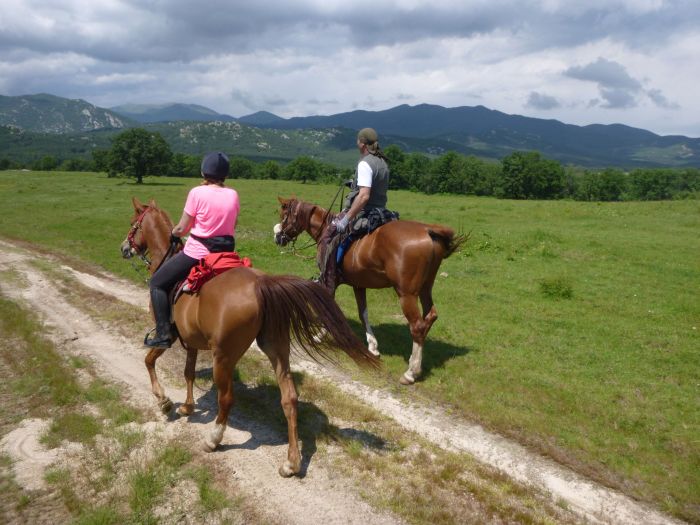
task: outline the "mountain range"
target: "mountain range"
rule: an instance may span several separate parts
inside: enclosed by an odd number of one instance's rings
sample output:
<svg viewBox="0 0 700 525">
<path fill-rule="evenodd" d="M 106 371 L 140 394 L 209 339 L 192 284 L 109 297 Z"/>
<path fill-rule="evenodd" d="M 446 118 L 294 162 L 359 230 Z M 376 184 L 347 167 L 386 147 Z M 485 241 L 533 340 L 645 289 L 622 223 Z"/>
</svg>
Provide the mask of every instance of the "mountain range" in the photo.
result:
<svg viewBox="0 0 700 525">
<path fill-rule="evenodd" d="M 42 94 L 13 97 L 0 96 L 0 126 L 8 126 L 24 134 L 24 142 L 31 133 L 62 135 L 92 133 L 86 140 L 94 142 L 96 130 L 104 130 L 98 135 L 103 138 L 126 127 L 141 126 L 161 132 L 175 151 L 197 155 L 216 148 L 252 158 L 269 158 L 285 161 L 300 155 L 310 155 L 332 163 L 344 163 L 356 152 L 354 134 L 362 127 L 373 127 L 379 131 L 382 145 L 396 144 L 404 151 L 435 155 L 450 151 L 497 160 L 517 150 L 537 150 L 547 157 L 571 164 L 596 167 L 673 166 L 700 166 L 700 139 L 681 136 L 661 136 L 648 131 L 619 124 L 578 126 L 557 121 L 507 114 L 481 106 L 445 108 L 441 106 L 424 104 L 414 106 L 404 105 L 381 111 L 360 110 L 332 115 L 285 118 L 263 111 L 235 118 L 196 104 L 126 105 L 103 110 L 86 102 Z M 14 136 L 13 144 L 19 144 L 17 132 L 0 134 L 0 155 L 4 154 L 3 137 Z M 53 139 L 41 137 L 42 143 Z"/>
</svg>

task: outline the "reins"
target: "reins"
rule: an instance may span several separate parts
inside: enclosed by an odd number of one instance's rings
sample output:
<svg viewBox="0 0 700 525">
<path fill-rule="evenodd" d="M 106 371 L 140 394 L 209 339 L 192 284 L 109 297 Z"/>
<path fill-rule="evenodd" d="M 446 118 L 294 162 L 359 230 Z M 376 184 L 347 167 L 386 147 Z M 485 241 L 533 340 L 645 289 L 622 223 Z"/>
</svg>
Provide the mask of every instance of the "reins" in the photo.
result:
<svg viewBox="0 0 700 525">
<path fill-rule="evenodd" d="M 318 241 L 314 239 L 310 242 L 300 248 L 296 249 L 296 242 L 297 238 L 295 237 L 291 242 L 291 251 L 293 255 L 307 260 L 316 258 L 313 256 L 308 256 L 298 253 L 296 253 L 311 247 L 318 245 Z M 339 194 L 343 193 L 340 200 L 342 203 L 344 195 L 344 189 L 347 185 L 343 182 L 333 198 L 330 205 L 324 213 L 321 223 L 324 224 L 326 223 Z M 310 223 L 310 217 L 312 212 L 310 212 L 306 226 Z M 301 202 L 297 200 L 296 203 L 296 207 L 300 206 Z M 296 211 L 293 215 L 296 215 Z"/>
</svg>

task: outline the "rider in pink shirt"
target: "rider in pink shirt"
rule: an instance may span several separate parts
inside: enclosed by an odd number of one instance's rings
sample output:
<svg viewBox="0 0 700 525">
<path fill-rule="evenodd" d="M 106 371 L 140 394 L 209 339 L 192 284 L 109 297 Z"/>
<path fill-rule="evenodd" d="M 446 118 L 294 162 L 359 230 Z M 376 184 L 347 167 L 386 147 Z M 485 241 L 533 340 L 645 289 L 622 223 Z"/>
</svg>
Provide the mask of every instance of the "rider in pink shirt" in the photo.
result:
<svg viewBox="0 0 700 525">
<path fill-rule="evenodd" d="M 189 192 L 181 219 L 171 232 L 171 240 L 178 239 L 189 232 L 189 237 L 183 250 L 165 262 L 153 275 L 150 282 L 150 292 L 152 308 L 156 322 L 155 336 L 149 337 L 150 332 L 143 341 L 146 346 L 154 348 L 169 348 L 172 343 L 169 292 L 176 283 L 186 278 L 192 268 L 205 256 L 214 252 L 235 251 L 235 228 L 240 207 L 237 191 L 224 186 L 224 181 L 229 172 L 229 159 L 223 152 L 214 152 L 205 156 L 202 162 L 201 173 L 204 180 L 201 185 L 194 188 Z"/>
</svg>

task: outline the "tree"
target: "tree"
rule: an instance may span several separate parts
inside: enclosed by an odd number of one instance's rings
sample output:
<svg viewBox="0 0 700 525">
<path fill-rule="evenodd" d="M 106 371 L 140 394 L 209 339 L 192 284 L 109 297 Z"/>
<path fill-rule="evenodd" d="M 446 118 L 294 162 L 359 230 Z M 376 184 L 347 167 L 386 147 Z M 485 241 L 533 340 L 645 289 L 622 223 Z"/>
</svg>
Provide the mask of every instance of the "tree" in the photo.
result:
<svg viewBox="0 0 700 525">
<path fill-rule="evenodd" d="M 505 198 L 522 199 L 551 199 L 560 197 L 564 190 L 565 184 L 564 170 L 559 162 L 544 158 L 536 151 L 527 152 L 517 151 L 503 158 L 501 196 Z"/>
<path fill-rule="evenodd" d="M 269 179 L 276 180 L 281 178 L 282 174 L 282 169 L 280 165 L 277 161 L 269 160 L 257 165 L 257 173 L 259 178 L 264 179 Z"/>
<path fill-rule="evenodd" d="M 306 156 L 299 156 L 284 167 L 284 179 L 301 181 L 303 184 L 308 180 L 317 180 L 319 173 L 319 163 L 310 157 Z"/>
<path fill-rule="evenodd" d="M 248 159 L 241 157 L 230 157 L 230 167 L 229 172 L 231 178 L 250 179 L 254 177 L 255 171 L 255 164 Z"/>
<path fill-rule="evenodd" d="M 121 133 L 115 137 L 109 153 L 108 164 L 110 173 L 121 173 L 128 177 L 135 177 L 140 185 L 146 176 L 158 176 L 167 174 L 169 170 L 172 154 L 170 147 L 160 134 L 156 132 L 150 132 L 141 128 L 132 128 Z"/>
</svg>

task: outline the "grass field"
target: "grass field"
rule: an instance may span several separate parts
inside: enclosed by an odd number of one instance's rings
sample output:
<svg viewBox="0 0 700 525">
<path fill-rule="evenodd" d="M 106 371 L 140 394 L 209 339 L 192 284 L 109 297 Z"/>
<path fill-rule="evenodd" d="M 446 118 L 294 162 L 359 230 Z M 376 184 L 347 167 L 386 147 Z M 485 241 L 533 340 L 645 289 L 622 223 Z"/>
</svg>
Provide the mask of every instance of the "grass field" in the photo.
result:
<svg viewBox="0 0 700 525">
<path fill-rule="evenodd" d="M 467 247 L 444 262 L 433 292 L 440 317 L 429 336 L 424 355 L 425 378 L 402 394 L 435 400 L 458 415 L 477 420 L 489 428 L 512 437 L 596 479 L 687 520 L 700 523 L 700 305 L 700 201 L 605 203 L 514 201 L 458 196 L 431 196 L 399 191 L 390 193 L 389 206 L 406 218 L 443 223 L 472 234 Z M 148 179 L 143 185 L 98 174 L 11 172 L 0 172 L 0 236 L 26 240 L 49 251 L 94 264 L 135 281 L 142 279 L 119 254 L 119 245 L 128 231 L 132 196 L 147 200 L 152 197 L 174 217 L 179 217 L 188 190 L 198 182 L 193 179 Z M 243 201 L 236 242 L 240 253 L 252 258 L 255 266 L 273 273 L 291 273 L 310 277 L 316 273 L 314 262 L 279 249 L 272 241 L 272 227 L 277 221 L 277 196 L 293 196 L 328 207 L 337 188 L 283 181 L 232 180 Z M 370 314 L 383 355 L 384 377 L 365 379 L 383 384 L 395 391 L 410 352 L 410 337 L 393 290 L 369 291 Z M 340 287 L 337 299 L 358 330 L 351 289 Z"/>
</svg>

